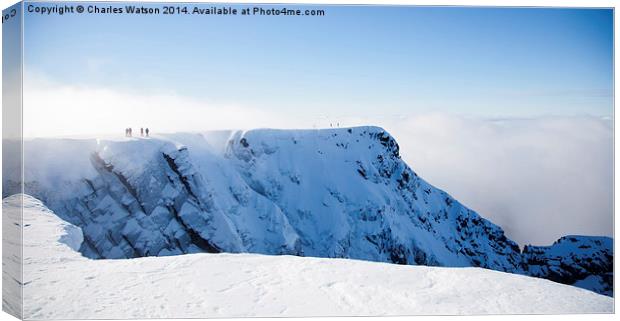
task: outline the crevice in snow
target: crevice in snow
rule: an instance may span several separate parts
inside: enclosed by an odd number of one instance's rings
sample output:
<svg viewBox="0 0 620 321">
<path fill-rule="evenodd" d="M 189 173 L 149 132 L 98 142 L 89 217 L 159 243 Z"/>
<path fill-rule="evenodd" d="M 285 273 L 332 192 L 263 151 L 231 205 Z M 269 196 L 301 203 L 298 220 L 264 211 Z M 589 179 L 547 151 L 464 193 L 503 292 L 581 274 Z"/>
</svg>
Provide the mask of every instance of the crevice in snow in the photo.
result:
<svg viewBox="0 0 620 321">
<path fill-rule="evenodd" d="M 207 240 L 203 238 L 194 230 L 186 225 L 183 220 L 179 215 L 177 211 L 173 206 L 168 207 L 169 211 L 173 214 L 173 216 L 176 220 L 183 228 L 188 234 L 190 238 L 191 243 L 195 245 L 205 252 L 210 253 L 219 253 L 223 251 L 213 244 L 212 244 Z"/>
<path fill-rule="evenodd" d="M 104 169 L 115 176 L 116 176 L 119 181 L 127 190 L 130 194 L 137 202 L 136 202 L 140 209 L 145 212 L 144 208 L 141 203 L 138 193 L 135 188 L 131 185 L 126 177 L 120 172 L 114 170 L 114 166 L 110 163 L 106 163 L 100 156 L 96 151 L 92 156 L 93 161 L 97 164 L 99 168 L 103 168 Z"/>
<path fill-rule="evenodd" d="M 163 156 L 170 169 L 175 173 L 185 188 L 188 193 L 200 204 L 200 200 L 193 191 L 188 181 L 188 178 L 181 173 L 176 163 L 174 158 L 165 153 L 162 153 Z"/>
</svg>

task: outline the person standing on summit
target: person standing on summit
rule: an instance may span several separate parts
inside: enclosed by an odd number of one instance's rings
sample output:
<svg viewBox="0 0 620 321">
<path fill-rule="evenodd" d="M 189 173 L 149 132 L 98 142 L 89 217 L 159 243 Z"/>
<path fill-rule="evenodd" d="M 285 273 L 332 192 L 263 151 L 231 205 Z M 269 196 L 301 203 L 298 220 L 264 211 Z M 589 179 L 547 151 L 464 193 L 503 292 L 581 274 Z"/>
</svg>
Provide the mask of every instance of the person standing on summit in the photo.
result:
<svg viewBox="0 0 620 321">
<path fill-rule="evenodd" d="M 149 137 L 149 128 L 147 128 L 145 129 L 146 137 Z"/>
<path fill-rule="evenodd" d="M 140 134 L 143 138 L 144 134 L 144 128 L 142 128 L 144 127 L 140 128 Z"/>
</svg>

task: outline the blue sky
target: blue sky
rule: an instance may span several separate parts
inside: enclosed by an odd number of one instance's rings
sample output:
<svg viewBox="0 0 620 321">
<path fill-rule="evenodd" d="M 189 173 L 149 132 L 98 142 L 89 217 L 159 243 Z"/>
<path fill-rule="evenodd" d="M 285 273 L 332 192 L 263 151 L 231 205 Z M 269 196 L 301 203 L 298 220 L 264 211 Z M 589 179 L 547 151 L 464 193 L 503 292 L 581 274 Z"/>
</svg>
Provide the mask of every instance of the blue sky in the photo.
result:
<svg viewBox="0 0 620 321">
<path fill-rule="evenodd" d="M 565 9 L 446 7 L 316 6 L 327 11 L 325 17 L 153 16 L 66 14 L 62 16 L 25 13 L 25 63 L 27 71 L 42 75 L 59 83 L 117 90 L 140 94 L 165 93 L 223 103 L 231 103 L 295 115 L 398 115 L 436 111 L 489 117 L 553 115 L 582 115 L 611 116 L 613 112 L 613 11 L 603 9 Z"/>
<path fill-rule="evenodd" d="M 384 127 L 398 140 L 403 158 L 423 177 L 507 230 L 509 236 L 522 243 L 548 244 L 566 234 L 613 235 L 613 124 L 607 117 L 613 116 L 613 12 L 608 10 L 427 7 L 317 6 L 328 13 L 323 17 L 159 16 L 85 15 L 44 16 L 26 13 L 25 21 L 24 137 L 54 136 L 121 135 L 125 127 L 150 127 L 153 133 L 265 127 L 278 128 L 321 128 L 339 122 L 341 126 L 375 125 Z"/>
</svg>

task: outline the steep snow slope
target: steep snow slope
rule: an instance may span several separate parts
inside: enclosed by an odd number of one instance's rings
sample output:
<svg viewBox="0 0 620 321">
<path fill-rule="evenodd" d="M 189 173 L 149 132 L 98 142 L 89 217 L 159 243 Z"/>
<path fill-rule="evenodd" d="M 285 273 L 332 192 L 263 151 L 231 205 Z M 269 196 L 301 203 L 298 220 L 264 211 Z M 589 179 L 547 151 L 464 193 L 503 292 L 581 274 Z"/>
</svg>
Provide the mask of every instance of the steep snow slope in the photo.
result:
<svg viewBox="0 0 620 321">
<path fill-rule="evenodd" d="M 85 238 L 80 251 L 90 258 L 122 258 L 204 252 L 244 252 L 361 259 L 404 264 L 452 266 L 476 266 L 516 273 L 525 273 L 570 283 L 593 284 L 588 277 L 609 274 L 611 270 L 564 271 L 575 274 L 561 279 L 527 266 L 528 262 L 547 262 L 546 257 L 524 259 L 516 243 L 506 238 L 502 230 L 419 177 L 400 158 L 398 144 L 386 131 L 376 127 L 359 127 L 347 129 L 222 131 L 199 134 L 172 134 L 149 139 L 86 140 L 46 139 L 31 140 L 24 143 L 26 192 L 40 199 L 64 219 L 82 228 Z M 11 194 L 11 177 L 6 177 L 4 196 Z M 587 257 L 589 252 L 574 249 Z M 612 279 L 603 278 L 609 287 Z"/>
<path fill-rule="evenodd" d="M 343 130 L 301 131 L 259 130 L 237 132 L 229 142 L 227 155 L 239 170 L 250 187 L 271 200 L 281 208 L 300 235 L 304 254 L 313 256 L 344 257 L 396 263 L 450 266 L 478 266 L 511 272 L 519 263 L 519 250 L 516 244 L 505 237 L 502 230 L 465 207 L 444 192 L 428 184 L 409 168 L 400 158 L 398 144 L 386 131 L 376 127 L 360 127 Z"/>
<path fill-rule="evenodd" d="M 23 219 L 24 246 L 24 315 L 25 319 L 142 318 L 168 318 L 240 316 L 311 316 L 367 315 L 527 313 L 608 313 L 613 311 L 613 299 L 592 292 L 546 280 L 476 268 L 447 268 L 399 265 L 352 260 L 309 258 L 289 256 L 267 256 L 251 254 L 196 254 L 166 257 L 152 257 L 124 260 L 90 260 L 76 252 L 82 237 L 80 229 L 61 220 L 38 200 L 25 195 Z M 15 229 L 20 229 L 18 194 L 3 200 L 4 218 L 13 220 Z M 3 274 L 4 285 L 16 282 L 12 275 Z M 5 310 L 20 303 L 4 300 Z"/>
</svg>

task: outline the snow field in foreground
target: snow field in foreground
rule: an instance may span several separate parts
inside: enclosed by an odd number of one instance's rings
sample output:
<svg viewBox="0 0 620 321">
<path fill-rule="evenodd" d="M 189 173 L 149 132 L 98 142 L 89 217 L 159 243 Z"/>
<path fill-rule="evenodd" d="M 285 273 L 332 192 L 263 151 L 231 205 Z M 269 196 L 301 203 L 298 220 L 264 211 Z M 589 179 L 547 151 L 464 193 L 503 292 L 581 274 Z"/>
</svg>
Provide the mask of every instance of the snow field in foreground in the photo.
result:
<svg viewBox="0 0 620 321">
<path fill-rule="evenodd" d="M 400 265 L 351 260 L 245 254 L 195 254 L 167 257 L 152 257 L 118 260 L 89 260 L 73 250 L 81 240 L 81 230 L 60 219 L 37 200 L 24 195 L 24 317 L 28 319 L 137 318 L 233 317 L 240 316 L 347 316 L 375 315 L 540 313 L 613 313 L 613 299 L 593 292 L 541 279 L 477 268 L 448 268 Z M 4 218 L 19 221 L 19 195 L 3 200 Z M 4 300 L 4 310 L 19 307 L 16 301 Z M 5 268 L 4 282 L 14 282 Z M 15 244 L 13 251 L 20 251 Z"/>
</svg>

